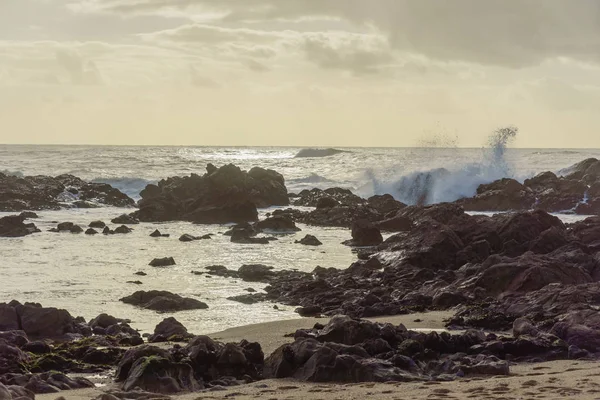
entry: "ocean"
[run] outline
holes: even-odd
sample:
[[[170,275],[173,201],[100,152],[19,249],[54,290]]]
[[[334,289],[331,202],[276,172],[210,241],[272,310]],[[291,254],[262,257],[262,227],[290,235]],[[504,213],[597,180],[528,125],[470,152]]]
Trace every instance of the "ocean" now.
[[[121,303],[119,299],[138,290],[167,290],[208,303],[210,309],[180,312],[172,314],[192,332],[199,334],[213,332],[236,326],[298,317],[292,307],[279,305],[275,310],[272,303],[246,305],[230,301],[227,297],[246,293],[247,288],[262,289],[265,285],[190,273],[211,265],[223,265],[234,270],[244,264],[261,263],[280,269],[313,270],[316,266],[346,268],[357,258],[349,248],[340,244],[351,236],[349,230],[299,225],[301,232],[279,236],[279,241],[266,245],[234,245],[222,233],[229,227],[221,225],[193,225],[189,223],[144,223],[135,226],[132,234],[120,236],[57,234],[46,232],[58,222],[70,221],[83,226],[97,219],[107,222],[127,210],[106,207],[95,209],[71,209],[39,212],[40,218],[34,222],[43,232],[22,238],[0,240],[0,302],[13,300],[38,302],[43,305],[64,308],[89,320],[102,312],[132,320],[132,327],[151,333],[155,325],[167,316]],[[330,156],[296,157],[301,148],[270,148],[59,146],[0,145],[0,172],[16,175],[56,175],[69,173],[90,181],[109,183],[135,199],[146,185],[175,175],[203,174],[208,163],[218,166],[232,163],[246,170],[254,166],[273,169],[284,175],[290,193],[312,188],[345,187],[364,197],[387,193],[408,204],[415,202],[410,189],[418,184],[427,170],[435,180],[429,201],[433,203],[453,200],[474,194],[478,185],[504,177],[523,180],[545,170],[557,172],[586,158],[600,156],[599,149],[511,149],[502,139],[485,148],[338,148],[343,151]],[[298,245],[293,242],[307,234],[316,235],[325,245],[316,248]],[[178,264],[168,268],[154,268],[147,265],[153,258],[173,256]],[[212,240],[183,243],[176,239],[185,232],[194,235],[215,234]],[[156,228],[172,237],[155,239],[147,236]],[[440,179],[435,178],[440,167],[451,172]],[[136,271],[145,271],[148,276],[136,276]],[[141,280],[142,286],[126,282]],[[582,217],[561,216],[564,220]],[[271,210],[260,210],[262,216]]]

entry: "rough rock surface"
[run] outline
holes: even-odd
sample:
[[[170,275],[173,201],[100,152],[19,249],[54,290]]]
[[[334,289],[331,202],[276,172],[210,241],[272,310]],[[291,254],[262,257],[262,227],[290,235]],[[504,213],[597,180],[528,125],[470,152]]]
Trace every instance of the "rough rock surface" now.
[[[119,300],[125,303],[135,305],[144,308],[162,312],[171,312],[187,310],[202,309],[208,308],[207,304],[196,299],[190,298],[185,298],[167,291],[161,291],[154,290],[150,291],[138,291]]]
[[[13,216],[7,216],[0,218],[0,237],[19,237],[26,236],[31,234],[41,232],[33,223],[24,223],[25,217],[21,215],[15,215]]]
[[[207,167],[207,173],[202,176],[194,174],[188,177],[175,177],[162,180],[156,185],[148,185],[141,193],[142,199],[138,202],[139,210],[133,214],[135,218],[145,222],[151,222],[181,220],[199,223],[219,223],[257,221],[256,207],[266,207],[274,205],[288,205],[289,201],[283,176],[275,171],[258,168],[254,168],[246,172],[233,165],[227,165],[217,168],[210,164]]]
[[[121,207],[133,207],[135,204],[134,200],[108,184],[86,182],[72,175],[61,175],[56,177],[42,176],[31,176],[21,177],[11,176],[0,173],[0,211],[51,210],[59,209],[67,205],[69,201],[79,201],[81,205],[90,203]]]

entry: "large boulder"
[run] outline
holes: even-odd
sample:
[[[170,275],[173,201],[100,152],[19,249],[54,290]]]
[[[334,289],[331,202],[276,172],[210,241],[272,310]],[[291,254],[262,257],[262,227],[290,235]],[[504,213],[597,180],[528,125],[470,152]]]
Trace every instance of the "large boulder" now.
[[[32,223],[24,224],[25,217],[21,215],[15,215],[13,216],[7,216],[0,218],[0,237],[20,237],[30,235],[30,234],[40,232],[40,230]]]
[[[24,331],[29,337],[36,338],[60,338],[67,334],[71,333],[90,334],[89,328],[81,324],[65,310],[51,307],[46,308],[34,303],[29,303],[21,304],[15,300],[8,304],[0,304],[0,312],[6,319],[2,319],[0,327],[5,328],[15,328]],[[17,317],[16,322],[14,319],[15,313]]]
[[[383,238],[381,234],[379,229],[370,222],[366,220],[357,220],[352,226],[352,240],[350,244],[354,246],[373,246],[381,244],[383,242]]]
[[[300,231],[300,228],[297,227],[292,219],[286,216],[272,216],[264,220],[260,221],[255,224],[255,230],[260,231],[265,231],[288,232],[293,232]]]
[[[173,317],[168,317],[162,321],[155,327],[154,332],[147,340],[152,343],[170,341],[180,341],[188,339],[194,336],[188,333],[187,328]]]
[[[478,187],[476,197],[462,199],[458,202],[465,210],[472,211],[497,211],[526,210],[531,209],[535,201],[535,195],[532,190],[513,179],[508,178],[504,178],[489,184],[483,184]]]
[[[156,185],[148,185],[141,193],[142,198],[139,202],[139,211],[132,215],[141,221],[148,222],[179,220],[212,224],[219,223],[256,221],[258,215],[255,207],[266,207],[274,205],[288,205],[289,201],[283,176],[274,171],[260,168],[254,168],[246,172],[231,164],[217,168],[210,164],[207,167],[207,173],[202,176],[194,174],[188,177],[175,177],[162,180]]]

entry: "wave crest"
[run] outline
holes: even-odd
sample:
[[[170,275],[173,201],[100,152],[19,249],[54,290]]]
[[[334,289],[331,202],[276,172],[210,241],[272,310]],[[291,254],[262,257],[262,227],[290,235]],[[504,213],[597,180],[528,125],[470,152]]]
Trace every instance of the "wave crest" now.
[[[484,148],[484,152],[480,161],[444,168],[439,168],[422,171],[414,171],[404,175],[392,181],[379,179],[373,171],[367,171],[367,176],[371,187],[374,194],[390,194],[400,201],[412,205],[421,205],[455,201],[461,198],[474,196],[479,185],[492,182],[505,177],[513,177],[513,171],[505,157],[506,151],[509,145],[516,137],[518,131],[517,127],[508,127],[495,130],[488,140],[488,147]]]

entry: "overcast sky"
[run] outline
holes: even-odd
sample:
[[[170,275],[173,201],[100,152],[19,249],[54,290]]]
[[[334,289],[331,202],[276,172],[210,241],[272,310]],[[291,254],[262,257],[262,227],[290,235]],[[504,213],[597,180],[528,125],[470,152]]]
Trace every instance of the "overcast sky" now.
[[[460,146],[481,146],[492,129],[505,125],[519,126],[518,147],[600,147],[600,1],[591,0],[0,0],[0,143],[349,146],[414,146],[433,136],[457,136]]]

